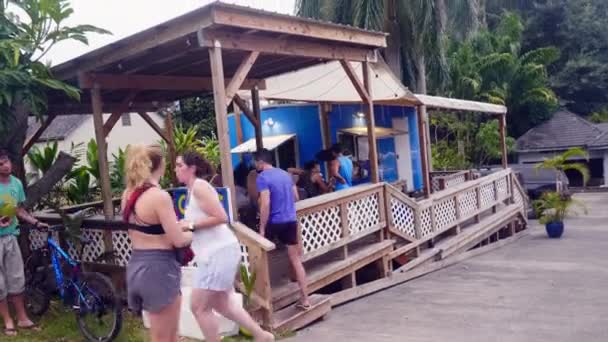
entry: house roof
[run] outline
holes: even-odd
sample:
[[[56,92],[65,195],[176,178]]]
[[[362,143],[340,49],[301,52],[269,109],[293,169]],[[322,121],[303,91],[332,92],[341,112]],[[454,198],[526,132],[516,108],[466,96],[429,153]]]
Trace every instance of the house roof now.
[[[62,140],[64,139],[75,130],[86,120],[91,116],[89,115],[64,115],[60,116],[57,116],[45,130],[37,142],[47,141]],[[41,125],[41,123],[36,117],[30,116],[28,120],[27,138],[29,139],[38,129]]]
[[[608,124],[594,124],[583,118],[567,110],[563,109],[555,113],[551,119],[544,123],[531,129],[517,140],[517,151],[522,152],[535,151],[562,150],[574,147],[582,147],[592,149],[601,149],[608,148]]]

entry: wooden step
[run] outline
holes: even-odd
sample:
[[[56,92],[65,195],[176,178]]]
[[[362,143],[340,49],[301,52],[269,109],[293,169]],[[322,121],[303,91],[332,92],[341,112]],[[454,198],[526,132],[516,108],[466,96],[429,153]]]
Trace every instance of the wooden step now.
[[[297,308],[293,304],[273,314],[273,329],[276,331],[293,331],[302,328],[327,315],[331,310],[331,296],[314,294],[309,297],[311,304],[311,308],[305,311]]]
[[[515,220],[520,213],[520,211],[517,205],[510,205],[503,208],[493,215],[483,218],[480,222],[462,229],[460,234],[436,243],[435,248],[440,249],[440,258],[442,259],[468,246],[473,246],[478,242],[482,240],[511,221]]]
[[[322,288],[379,259],[387,255],[392,251],[394,242],[393,240],[386,240],[361,246],[352,246],[346,259],[332,260],[328,262],[321,261],[317,264],[312,264],[307,266],[308,292],[312,293]],[[273,286],[272,292],[273,296],[273,306],[275,310],[283,308],[296,301],[300,297],[298,284],[295,282],[289,282],[277,286]]]

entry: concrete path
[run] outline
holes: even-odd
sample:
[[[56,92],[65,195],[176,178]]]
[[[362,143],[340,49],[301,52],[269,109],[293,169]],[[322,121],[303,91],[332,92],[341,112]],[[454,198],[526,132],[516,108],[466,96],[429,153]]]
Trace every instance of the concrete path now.
[[[404,284],[358,300],[334,309],[327,320],[315,324],[288,341],[293,342],[305,341],[324,342],[350,341],[465,342],[543,342],[608,342],[608,194],[584,194],[577,197],[588,206],[589,215],[568,219],[566,231],[561,240],[548,240],[543,227],[533,224],[531,235],[502,248]]]

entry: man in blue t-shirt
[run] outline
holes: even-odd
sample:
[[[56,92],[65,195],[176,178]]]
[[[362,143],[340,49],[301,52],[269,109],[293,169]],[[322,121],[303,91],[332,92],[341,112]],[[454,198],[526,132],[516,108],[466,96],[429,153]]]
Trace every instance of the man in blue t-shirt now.
[[[259,174],[256,180],[256,185],[259,196],[260,218],[260,234],[271,240],[277,239],[287,246],[289,260],[299,284],[302,296],[296,307],[306,310],[310,307],[307,291],[306,273],[301,260],[301,240],[298,236],[298,227],[295,204],[298,199],[298,191],[290,174],[284,170],[272,167],[272,155],[270,151],[263,149],[256,152],[254,156],[257,170]]]
[[[335,144],[331,147],[331,151],[334,158],[330,163],[330,177],[335,178],[335,191],[346,189],[352,187],[353,163],[351,159],[343,155],[344,148],[339,144]]]
[[[17,217],[22,220],[38,227],[49,227],[33,217],[21,206],[25,200],[25,194],[21,181],[12,175],[12,164],[6,151],[0,149],[0,207],[7,205],[16,209],[16,216],[0,216],[0,315],[3,319],[5,325],[4,334],[8,336],[15,336],[17,333],[15,324],[10,314],[7,299],[9,297],[14,306],[17,318],[17,327],[24,329],[39,329],[29,318],[25,310],[23,294],[25,287],[25,281],[22,256],[17,238],[19,234]]]

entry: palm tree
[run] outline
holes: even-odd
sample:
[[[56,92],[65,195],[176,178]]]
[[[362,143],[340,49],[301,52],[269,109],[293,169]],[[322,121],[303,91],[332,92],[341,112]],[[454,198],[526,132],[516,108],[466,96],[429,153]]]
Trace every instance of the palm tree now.
[[[395,75],[399,75],[404,83],[419,93],[427,93],[427,76],[431,81],[433,89],[440,89],[446,84],[448,73],[445,47],[448,26],[451,30],[457,28],[461,37],[466,37],[468,32],[479,27],[478,22],[479,0],[313,0],[296,0],[296,13],[300,16],[331,21],[371,30],[382,30],[389,33],[387,47],[384,54],[388,64]]]
[[[584,163],[576,162],[569,162],[570,159],[582,158],[588,161],[589,159],[589,155],[587,151],[581,148],[572,148],[563,153],[555,156],[553,158],[547,159],[535,166],[536,169],[550,169],[555,171],[556,175],[556,189],[560,192],[559,183],[559,174],[568,170],[573,170],[579,172],[583,177],[583,184],[586,185],[590,177],[590,173],[588,168]]]

